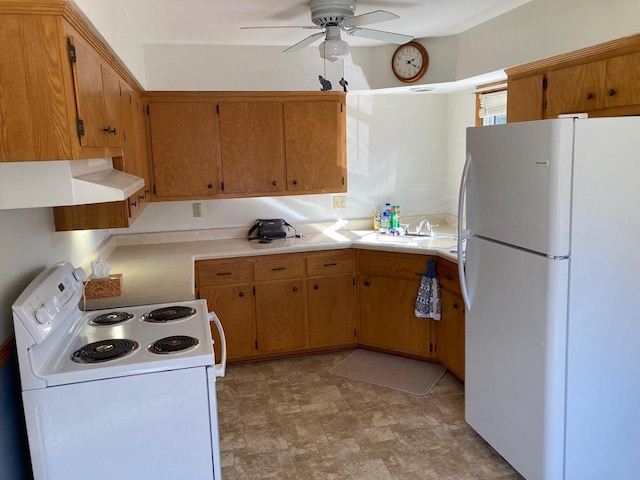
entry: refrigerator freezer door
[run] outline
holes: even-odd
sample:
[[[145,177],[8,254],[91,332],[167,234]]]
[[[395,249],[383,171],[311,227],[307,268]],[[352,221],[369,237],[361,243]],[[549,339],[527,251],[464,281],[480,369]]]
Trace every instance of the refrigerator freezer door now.
[[[567,301],[569,259],[555,260],[474,237],[468,240],[466,268],[472,307],[466,314],[466,353],[465,420],[517,470],[528,479],[556,480],[562,478],[563,455],[564,401]]]
[[[471,234],[498,241],[552,257],[563,257],[568,255],[570,242],[569,234],[572,156],[574,119],[559,119],[484,127],[467,128],[467,153],[471,158],[467,184],[466,211],[467,227]]]

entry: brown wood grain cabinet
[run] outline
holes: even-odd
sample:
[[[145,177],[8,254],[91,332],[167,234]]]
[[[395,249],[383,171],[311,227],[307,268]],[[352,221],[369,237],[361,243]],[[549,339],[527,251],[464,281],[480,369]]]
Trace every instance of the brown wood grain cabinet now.
[[[106,58],[97,49],[100,41],[71,7],[63,2],[51,3],[45,9],[36,2],[6,2],[0,5],[0,110],[0,161],[34,161],[67,160],[83,158],[111,157],[121,154],[122,136],[103,131],[110,121],[117,122],[119,103],[112,96],[118,92],[124,67],[112,68],[117,61],[114,55]],[[130,85],[141,88],[129,74]],[[70,46],[76,49],[73,55]]]
[[[346,165],[346,114],[344,106],[345,94],[319,95],[314,92],[146,92],[145,101],[149,108],[150,159],[154,173],[155,201],[167,200],[246,197],[318,193],[345,192],[347,188]],[[210,172],[217,171],[217,181],[207,183],[211,188],[204,192],[195,182],[201,175],[181,173],[185,170],[184,162],[194,157],[197,170]],[[182,106],[199,104],[206,112],[188,112],[189,107]],[[180,119],[178,126],[172,123],[171,118]]]
[[[142,172],[147,166],[142,113],[140,100],[141,86],[108,47],[69,3],[63,2],[0,2],[0,161],[46,161],[112,157],[114,167],[146,178]],[[126,201],[54,208],[55,229],[62,230],[128,227],[140,212],[149,195],[143,189]],[[131,114],[125,103],[130,94],[137,97],[137,126],[132,125]]]
[[[287,169],[287,189],[292,192],[346,192],[345,128],[345,116],[343,104],[336,102],[299,101],[299,102],[284,102],[284,116]]]
[[[265,101],[263,102],[220,102],[218,105],[220,121],[220,141],[222,172],[225,194],[252,194],[282,192],[286,187],[286,172],[283,136],[284,128],[282,120],[282,102]]]
[[[437,338],[437,359],[446,366],[455,375],[464,381],[465,361],[465,308],[459,281],[458,264],[440,258],[436,260],[439,283],[441,288],[441,320],[434,323],[436,328]]]
[[[309,342],[310,347],[333,347],[353,345],[356,340],[355,317],[355,279],[354,275],[355,265],[354,253],[351,249],[337,251],[315,252],[306,255],[308,280],[307,281]]]
[[[540,74],[518,79],[509,78],[508,85],[507,120],[509,122],[538,120],[542,118],[544,114],[544,104],[543,91],[544,75]]]
[[[386,252],[357,251],[359,323],[358,340],[360,344],[400,353],[408,354],[427,359],[434,359],[436,346],[435,328],[431,319],[415,317],[415,302],[421,278],[426,270],[426,262],[433,257],[422,255]]]
[[[205,260],[196,262],[196,288],[199,298],[206,299],[211,310],[215,311],[222,323],[227,337],[228,357],[230,361],[245,360],[355,346],[355,290],[353,273],[354,259],[353,250],[341,250],[247,257],[233,259]]]
[[[220,176],[218,164],[219,142],[219,125],[214,104],[203,102],[178,103],[174,102],[154,102],[149,104],[149,126],[150,148],[153,159],[153,174],[154,194],[156,199],[198,196],[204,198],[214,195],[220,191]]]
[[[554,118],[561,114],[586,113],[591,117],[630,115],[640,115],[640,35],[634,35],[549,58],[506,69],[508,77],[508,87],[507,118],[509,122]]]

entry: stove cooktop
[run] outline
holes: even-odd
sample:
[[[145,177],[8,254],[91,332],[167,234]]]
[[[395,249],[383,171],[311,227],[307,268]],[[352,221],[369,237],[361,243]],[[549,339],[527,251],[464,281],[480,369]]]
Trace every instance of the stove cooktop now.
[[[46,363],[39,375],[46,379],[48,385],[56,385],[182,368],[214,365],[214,353],[205,300],[195,300],[176,304],[164,304],[130,307],[98,311],[85,312],[71,329],[70,333],[51,357],[52,361]]]

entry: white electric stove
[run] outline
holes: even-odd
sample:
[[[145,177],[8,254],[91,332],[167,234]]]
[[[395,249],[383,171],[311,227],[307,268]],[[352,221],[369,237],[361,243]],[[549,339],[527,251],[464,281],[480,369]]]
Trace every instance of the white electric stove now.
[[[35,480],[57,480],[131,478],[219,480],[221,475],[217,404],[215,387],[216,377],[223,376],[226,364],[226,349],[223,329],[214,312],[208,313],[206,301],[201,300],[84,312],[78,307],[83,295],[84,272],[67,262],[48,268],[32,282],[13,305],[15,333],[28,438]],[[210,322],[218,328],[222,342],[222,363],[215,364]]]

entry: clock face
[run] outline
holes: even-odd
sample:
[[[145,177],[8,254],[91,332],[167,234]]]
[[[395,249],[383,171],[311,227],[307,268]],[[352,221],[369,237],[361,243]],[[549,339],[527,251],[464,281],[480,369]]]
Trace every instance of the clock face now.
[[[392,58],[392,69],[397,78],[405,82],[411,82],[416,81],[422,77],[426,72],[428,65],[428,56],[426,50],[421,45],[411,41],[410,43],[400,46],[395,52]]]

